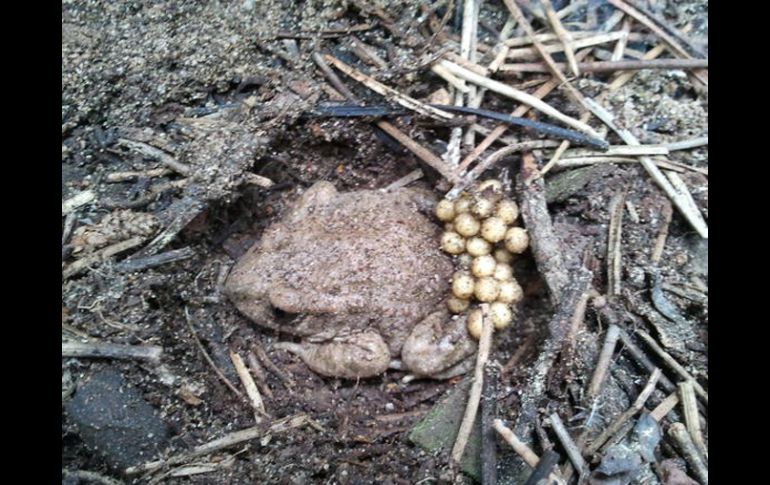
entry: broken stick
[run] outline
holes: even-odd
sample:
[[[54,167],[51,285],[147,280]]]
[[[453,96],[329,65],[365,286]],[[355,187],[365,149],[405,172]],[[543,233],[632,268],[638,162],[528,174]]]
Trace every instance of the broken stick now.
[[[148,361],[155,364],[159,364],[161,356],[163,352],[163,348],[159,346],[149,345],[125,345],[105,343],[62,342],[62,357],[89,358],[104,358],[128,360],[131,359]]]

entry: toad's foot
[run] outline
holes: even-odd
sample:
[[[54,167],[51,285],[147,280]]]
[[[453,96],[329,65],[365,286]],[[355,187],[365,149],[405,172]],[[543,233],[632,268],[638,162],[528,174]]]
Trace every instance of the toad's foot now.
[[[468,335],[465,317],[450,318],[448,311],[442,310],[430,315],[416,326],[406,341],[402,350],[402,360],[406,368],[417,376],[423,376],[441,379],[451,377],[467,370],[465,362],[476,350],[478,344]]]
[[[390,355],[389,348],[378,333],[367,331],[338,337],[322,343],[303,342],[299,344],[288,342],[280,342],[275,344],[275,348],[287,350],[297,355],[315,372],[332,377],[351,378],[363,378],[379,375],[387,369],[390,361]]]

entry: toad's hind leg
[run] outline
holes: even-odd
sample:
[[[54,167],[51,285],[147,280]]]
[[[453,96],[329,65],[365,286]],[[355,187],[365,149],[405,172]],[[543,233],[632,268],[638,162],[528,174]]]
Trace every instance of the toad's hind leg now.
[[[466,318],[462,316],[453,318],[443,309],[430,315],[416,326],[404,344],[402,351],[402,361],[409,371],[417,375],[441,379],[455,376],[469,370],[466,361],[477,350],[477,344],[469,335],[466,328]]]
[[[276,343],[276,348],[287,350],[299,356],[315,372],[332,377],[351,378],[363,378],[379,375],[387,369],[391,358],[389,348],[378,333],[370,331],[364,331],[336,337],[322,343],[302,342],[301,344],[286,342]]]

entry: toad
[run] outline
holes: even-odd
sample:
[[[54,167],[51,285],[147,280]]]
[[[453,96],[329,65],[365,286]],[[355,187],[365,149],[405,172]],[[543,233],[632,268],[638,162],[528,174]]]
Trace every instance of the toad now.
[[[275,346],[295,353],[314,371],[327,376],[352,378],[376,376],[390,367],[403,368],[420,377],[447,378],[467,371],[477,343],[467,335],[465,316],[450,317],[443,302],[449,293],[449,280],[453,270],[452,260],[439,250],[440,228],[425,215],[435,204],[428,194],[414,189],[400,189],[390,192],[368,190],[340,193],[329,182],[318,182],[306,191],[282,219],[265,230],[261,238],[234,266],[225,284],[225,293],[239,310],[256,324],[298,336],[300,342],[281,342]]]

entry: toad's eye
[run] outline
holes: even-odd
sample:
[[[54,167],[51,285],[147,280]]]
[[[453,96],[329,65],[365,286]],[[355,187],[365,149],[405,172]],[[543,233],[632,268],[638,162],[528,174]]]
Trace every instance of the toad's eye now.
[[[296,318],[297,314],[287,312],[275,306],[271,306],[272,314],[274,319],[277,323],[281,325],[290,323]]]

